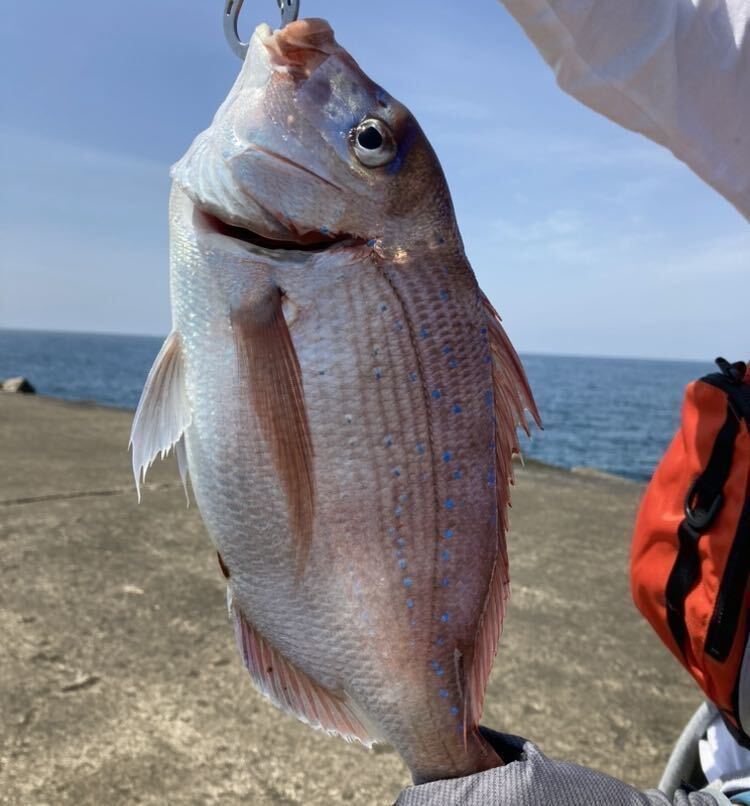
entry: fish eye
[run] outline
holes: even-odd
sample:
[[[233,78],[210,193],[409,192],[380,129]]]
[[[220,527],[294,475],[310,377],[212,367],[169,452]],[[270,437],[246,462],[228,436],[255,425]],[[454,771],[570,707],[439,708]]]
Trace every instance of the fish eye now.
[[[365,118],[351,133],[352,150],[359,162],[367,167],[378,167],[389,163],[396,156],[397,148],[393,135],[388,126],[382,121],[376,118]]]

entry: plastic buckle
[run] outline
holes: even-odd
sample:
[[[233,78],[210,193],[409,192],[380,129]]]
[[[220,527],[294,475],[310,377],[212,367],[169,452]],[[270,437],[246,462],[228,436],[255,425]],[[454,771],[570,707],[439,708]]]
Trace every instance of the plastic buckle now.
[[[737,362],[731,363],[722,357],[718,357],[715,362],[725,377],[733,384],[739,385],[743,382],[748,368],[744,362]]]
[[[700,507],[694,510],[692,503],[696,496],[700,499],[698,492],[700,477],[698,477],[692,484],[686,497],[684,510],[687,523],[690,527],[698,532],[703,532],[712,524],[723,504],[723,497],[721,493],[717,493],[715,498],[708,507]]]

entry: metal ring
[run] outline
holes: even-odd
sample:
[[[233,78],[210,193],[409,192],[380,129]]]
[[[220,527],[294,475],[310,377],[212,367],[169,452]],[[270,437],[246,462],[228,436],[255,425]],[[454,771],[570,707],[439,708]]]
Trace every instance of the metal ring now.
[[[241,40],[238,29],[238,19],[244,0],[226,0],[224,11],[223,24],[225,36],[233,52],[244,61],[247,53],[249,43]],[[300,0],[276,0],[281,16],[281,29],[290,22],[297,20],[299,15]]]
[[[300,9],[300,0],[277,0],[281,16],[281,28],[282,28],[289,23],[298,20]]]

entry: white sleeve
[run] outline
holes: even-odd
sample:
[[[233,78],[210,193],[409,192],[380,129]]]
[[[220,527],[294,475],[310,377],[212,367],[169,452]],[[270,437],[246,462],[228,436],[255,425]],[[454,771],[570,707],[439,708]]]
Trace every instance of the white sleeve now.
[[[664,145],[750,219],[750,0],[501,0],[552,68],[562,89],[619,124]]]

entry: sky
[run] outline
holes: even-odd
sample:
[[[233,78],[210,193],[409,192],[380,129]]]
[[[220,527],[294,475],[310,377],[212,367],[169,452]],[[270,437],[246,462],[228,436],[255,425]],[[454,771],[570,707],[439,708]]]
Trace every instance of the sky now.
[[[302,15],[327,17],[341,41],[373,79],[410,107],[433,144],[446,172],[467,252],[482,287],[498,309],[520,352],[664,358],[746,357],[750,227],[733,208],[665,150],[597,115],[560,91],[550,70],[498,0],[355,3],[341,0],[302,0]],[[170,326],[168,290],[168,169],[210,120],[241,67],[222,34],[223,0],[129,0],[128,4],[11,0],[0,20],[0,307],[0,327],[166,335]],[[258,21],[277,22],[276,0],[246,0],[240,25],[247,34]]]

